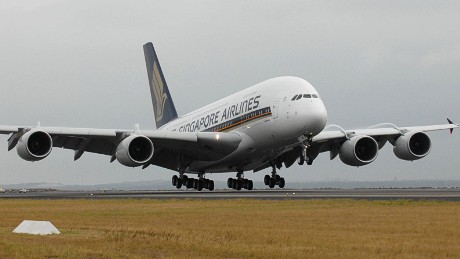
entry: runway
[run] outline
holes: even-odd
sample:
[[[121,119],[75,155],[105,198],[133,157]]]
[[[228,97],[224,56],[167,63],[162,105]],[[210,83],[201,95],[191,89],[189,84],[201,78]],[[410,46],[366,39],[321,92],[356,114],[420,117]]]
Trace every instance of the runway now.
[[[396,200],[400,199],[421,200],[460,201],[460,188],[446,188],[444,189],[320,189],[300,190],[286,189],[264,190],[241,191],[225,190],[217,190],[212,192],[206,191],[199,192],[194,190],[170,191],[105,191],[101,190],[97,191],[31,191],[26,193],[12,192],[0,193],[0,199],[10,198],[13,199],[124,199],[128,198],[137,199],[249,199],[268,199],[272,200],[293,199],[307,200],[310,199],[353,199],[376,200]]]

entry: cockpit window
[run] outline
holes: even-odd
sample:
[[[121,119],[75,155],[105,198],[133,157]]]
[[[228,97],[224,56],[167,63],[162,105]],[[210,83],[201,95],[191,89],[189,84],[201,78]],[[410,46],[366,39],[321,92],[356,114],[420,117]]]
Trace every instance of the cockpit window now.
[[[315,94],[312,94],[313,99],[314,98],[318,98],[319,97]]]
[[[302,94],[299,94],[296,99],[297,100],[301,99],[302,98]]]
[[[306,98],[311,98],[311,94],[304,94],[303,97]]]
[[[290,100],[292,101],[296,100],[296,99],[298,95],[296,95]]]

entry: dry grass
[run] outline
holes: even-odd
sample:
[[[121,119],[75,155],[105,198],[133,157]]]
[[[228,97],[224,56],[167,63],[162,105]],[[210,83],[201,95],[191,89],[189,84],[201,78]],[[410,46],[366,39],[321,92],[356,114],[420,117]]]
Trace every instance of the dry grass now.
[[[127,200],[0,200],[0,258],[68,258],[113,258],[197,257],[204,258],[226,257],[235,258],[248,257],[265,258],[370,258],[374,257],[397,258],[460,258],[460,202],[365,201],[345,200],[270,201],[260,200]],[[62,235],[38,236],[15,234],[11,232],[23,219],[40,220],[49,220],[62,231]]]

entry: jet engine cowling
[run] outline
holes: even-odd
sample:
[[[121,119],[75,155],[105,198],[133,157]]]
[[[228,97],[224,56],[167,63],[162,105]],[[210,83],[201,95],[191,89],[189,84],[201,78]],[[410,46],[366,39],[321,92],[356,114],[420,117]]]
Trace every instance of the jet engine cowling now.
[[[431,148],[431,141],[428,135],[423,132],[410,132],[401,136],[395,141],[393,149],[394,154],[399,158],[403,160],[411,161],[420,159],[426,156],[430,152]]]
[[[19,140],[17,146],[17,152],[19,156],[23,159],[27,161],[38,161],[47,157],[50,153],[52,149],[53,143],[51,136],[46,132],[39,130],[30,130],[23,135]]]
[[[144,136],[140,135],[131,135],[120,142],[117,148],[116,153],[116,157],[119,162],[124,165],[130,167],[136,167],[144,164],[148,162],[152,158],[154,151],[154,147],[152,141],[148,138]]]
[[[340,146],[339,153],[340,158],[342,162],[348,165],[353,166],[361,166],[366,165],[372,162],[376,159],[378,152],[378,145],[376,141],[372,137],[366,136],[355,136],[350,139],[346,141]]]

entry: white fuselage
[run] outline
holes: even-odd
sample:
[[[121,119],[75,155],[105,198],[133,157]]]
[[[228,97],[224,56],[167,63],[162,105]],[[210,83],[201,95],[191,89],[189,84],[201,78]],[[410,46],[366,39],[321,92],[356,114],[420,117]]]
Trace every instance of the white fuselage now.
[[[305,80],[295,77],[279,77],[265,81],[222,99],[183,116],[163,126],[158,130],[171,131],[184,131],[188,132],[205,131],[211,131],[215,132],[228,131],[234,132],[242,136],[242,141],[236,151],[221,160],[212,162],[196,161],[191,164],[189,170],[193,172],[214,172],[245,171],[257,168],[281,154],[290,150],[300,142],[302,136],[315,136],[323,130],[327,121],[327,111],[315,88]]]

